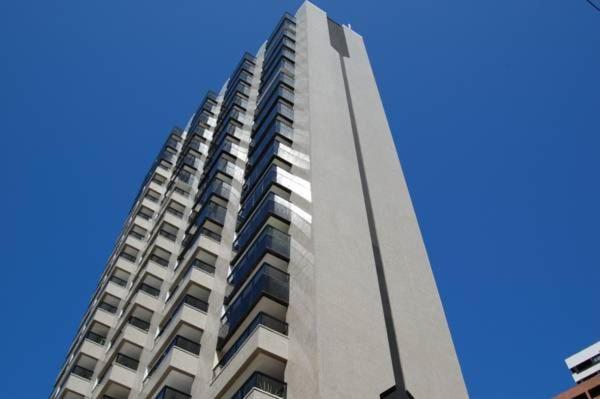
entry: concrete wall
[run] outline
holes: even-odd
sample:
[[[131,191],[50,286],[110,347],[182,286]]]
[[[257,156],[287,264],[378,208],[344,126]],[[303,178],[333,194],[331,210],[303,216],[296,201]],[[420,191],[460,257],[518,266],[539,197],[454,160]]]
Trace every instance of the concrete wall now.
[[[339,52],[331,46],[327,16],[323,11],[306,2],[297,13],[297,86],[295,115],[296,129],[309,131],[312,193],[312,250],[315,258],[309,269],[303,269],[302,279],[313,278],[314,289],[302,291],[311,299],[294,295],[298,271],[291,267],[291,316],[297,303],[303,303],[306,318],[314,315],[314,332],[306,327],[301,333],[296,327],[297,322],[290,316],[290,362],[286,371],[290,398],[320,397],[325,398],[378,398],[381,393],[395,384],[371,236],[369,231],[364,194],[364,186],[361,182],[347,96],[350,95],[364,163],[364,167],[390,300],[393,319],[406,386],[415,398],[466,398],[467,393],[435,283],[362,38],[348,28],[343,28],[348,54],[343,60],[349,88],[345,88]],[[314,339],[313,350],[304,350],[300,370],[295,369],[293,348],[301,346]]]

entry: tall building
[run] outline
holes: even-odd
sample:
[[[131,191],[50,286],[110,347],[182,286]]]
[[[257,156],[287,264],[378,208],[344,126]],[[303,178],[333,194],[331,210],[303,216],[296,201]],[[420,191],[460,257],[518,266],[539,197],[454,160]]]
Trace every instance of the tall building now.
[[[564,392],[556,396],[555,399],[589,399],[600,398],[600,341],[592,345],[567,358],[565,362],[571,373],[576,385]]]
[[[219,93],[209,93],[185,129],[172,130],[142,186],[56,382],[51,398],[267,399],[372,398],[460,399],[468,395],[362,37],[328,18],[325,12],[307,2],[293,15],[284,15],[256,55],[245,54]]]

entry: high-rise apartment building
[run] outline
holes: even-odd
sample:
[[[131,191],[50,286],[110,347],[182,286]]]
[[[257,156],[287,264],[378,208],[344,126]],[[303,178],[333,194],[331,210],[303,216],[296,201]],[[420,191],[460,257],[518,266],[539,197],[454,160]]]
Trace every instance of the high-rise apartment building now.
[[[219,93],[209,93],[185,129],[172,130],[142,186],[56,382],[51,398],[254,399],[377,398],[456,399],[468,397],[440,300],[362,38],[348,27],[333,22],[322,10],[307,2],[293,15],[285,15],[255,55],[245,54]]]
[[[576,384],[575,386],[563,392],[555,397],[555,399],[589,399],[600,398],[600,341],[580,351],[564,360],[571,373],[572,377]]]

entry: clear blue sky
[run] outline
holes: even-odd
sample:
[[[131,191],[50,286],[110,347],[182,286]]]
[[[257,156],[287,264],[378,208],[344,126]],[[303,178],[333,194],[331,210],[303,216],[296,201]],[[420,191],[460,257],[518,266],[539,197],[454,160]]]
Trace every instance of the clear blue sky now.
[[[364,36],[416,208],[469,390],[473,398],[547,398],[572,385],[562,358],[600,338],[600,319],[598,315],[600,195],[600,14],[583,0],[403,0],[385,2],[315,1],[340,23],[349,23]],[[153,1],[7,0],[0,2],[0,123],[4,152],[0,162],[4,172],[0,208],[3,212],[1,233],[3,281],[1,293],[3,354],[0,364],[2,398],[46,398],[138,186],[170,127],[184,124],[206,91],[219,88],[245,50],[255,51],[285,10],[295,11],[300,1]]]

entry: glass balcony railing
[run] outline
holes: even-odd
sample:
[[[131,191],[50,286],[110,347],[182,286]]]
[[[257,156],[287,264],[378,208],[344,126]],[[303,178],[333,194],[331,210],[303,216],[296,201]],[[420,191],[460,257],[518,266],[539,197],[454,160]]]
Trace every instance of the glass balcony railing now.
[[[245,252],[239,252],[233,260],[231,265],[235,265],[232,271],[231,275],[237,274],[239,270],[243,269],[247,264],[251,267],[257,263],[267,252],[272,253],[284,259],[289,259],[290,249],[290,236],[287,234],[271,226],[268,226],[261,231],[260,235]]]
[[[207,169],[207,173],[201,178],[202,182],[199,187],[200,191],[204,190],[204,185],[208,182],[212,180],[217,173],[222,173],[233,178],[238,168],[234,164],[223,158],[218,158],[218,161],[211,166]]]
[[[166,238],[171,241],[176,241],[177,237],[176,234],[172,233],[168,231],[164,230],[160,229],[162,230],[159,230],[158,234]],[[168,265],[168,262],[167,263]]]
[[[254,165],[248,163],[247,165],[248,171],[246,181],[242,190],[242,201],[244,201],[249,190],[248,189],[254,186],[258,180],[262,177],[265,171],[276,157],[285,163],[290,164],[298,163],[298,160],[292,149],[276,141],[274,141],[261,155],[259,161]]]
[[[157,395],[154,399],[191,399],[191,395],[185,393],[177,390],[168,386],[165,386]]]
[[[177,289],[181,281],[185,280],[192,271],[194,269],[202,270],[204,272],[213,276],[215,272],[215,267],[209,264],[198,259],[194,259],[192,262],[188,263],[185,267],[181,272],[182,277],[181,278],[176,286],[170,289],[170,293],[174,293]],[[170,295],[167,302],[172,298]]]
[[[254,372],[251,376],[244,384],[230,399],[243,399],[254,389],[258,389],[279,398],[286,398],[286,384],[267,375],[260,372]]]
[[[98,304],[98,308],[102,309],[110,313],[115,314],[117,311],[117,307],[107,303],[103,301]]]
[[[264,296],[266,296],[275,301],[287,306],[289,298],[289,274],[288,274],[265,263],[260,269],[252,278],[237,297],[228,307],[226,312],[221,319],[222,323],[222,329],[220,335],[226,339],[235,331],[260,299]]]
[[[283,70],[278,73],[272,75],[272,76],[268,81],[264,80],[261,85],[259,92],[260,94],[257,100],[257,103],[260,102],[262,103],[264,98],[270,94],[272,88],[279,84],[284,84],[293,90],[295,83],[293,74],[286,70]],[[257,126],[254,130],[258,130]]]
[[[145,283],[141,283],[137,288],[137,291],[143,291],[151,296],[156,297],[158,297],[160,293],[160,290]]]
[[[169,326],[175,317],[177,316],[184,305],[188,305],[200,311],[204,312],[208,312],[208,303],[193,296],[188,294],[181,298],[178,302],[174,307],[170,317],[160,328],[157,337],[160,337]]]
[[[204,190],[198,200],[197,204],[203,205],[208,199],[211,195],[215,195],[220,197],[228,201],[231,191],[231,186],[223,181],[219,179],[214,179],[210,184],[207,189]]]
[[[202,226],[208,219],[218,224],[223,225],[225,220],[227,209],[213,202],[208,202],[203,206],[198,214],[194,223],[197,226]]]
[[[123,252],[119,255],[123,258],[131,262],[135,262],[136,260],[136,256],[130,254],[126,252]]]
[[[264,195],[276,181],[277,173],[277,165],[271,165],[268,170],[255,185],[252,189],[251,194],[247,194],[251,191],[246,190],[246,195],[242,202],[240,210],[239,209],[236,225],[236,230],[238,230],[245,222],[263,198]]]
[[[179,335],[176,335],[166,348],[161,355],[154,364],[149,370],[146,379],[150,378],[155,371],[161,364],[171,351],[173,347],[177,347],[193,354],[198,355],[200,351],[200,344],[199,344]]]
[[[261,98],[265,92],[263,88],[270,86],[270,82],[277,74],[282,73],[287,75],[292,78],[294,77],[294,63],[290,61],[285,58],[281,58],[279,61],[274,63],[269,71],[265,71],[262,78],[262,86],[259,92]]]
[[[276,85],[270,85],[269,90],[262,93],[264,93],[260,100],[260,103],[258,103],[255,115],[256,115],[255,120],[261,120],[266,112],[270,110],[277,101],[285,100],[287,105],[293,106],[294,102],[294,90],[281,82]]]
[[[100,335],[91,331],[88,331],[85,336],[85,338],[90,340],[100,345],[104,345],[106,342],[106,337]]]
[[[139,365],[139,361],[133,358],[128,356],[121,353],[118,353],[115,358],[114,362],[132,370],[137,370],[137,369]]]
[[[136,231],[132,230],[129,234],[139,240],[144,240],[145,237],[144,234],[140,233]]]
[[[108,280],[120,286],[124,287],[127,285],[127,281],[118,277],[114,275],[112,275]]]
[[[273,66],[277,64],[277,62],[284,58],[289,62],[295,62],[295,43],[291,40],[285,37],[277,46],[273,48],[269,55],[265,57],[264,65],[263,69],[265,72],[265,76],[268,76],[272,70]]]
[[[296,28],[295,17],[289,14],[290,13],[285,13],[276,27],[271,34],[267,40],[267,43],[273,42],[278,33],[283,30],[291,30],[295,32]]]
[[[88,369],[81,366],[76,365],[72,367],[71,372],[71,373],[83,378],[89,380],[92,378],[93,374],[93,370]]]
[[[272,53],[282,40],[283,40],[284,36],[289,40],[295,43],[296,37],[295,25],[288,24],[290,25],[281,26],[281,28],[277,31],[273,35],[268,41],[266,46],[266,50],[265,54]]]
[[[155,254],[151,254],[149,258],[152,261],[164,267],[168,267],[169,261]]]
[[[270,144],[272,138],[276,135],[282,136],[291,141],[293,140],[293,128],[289,125],[277,119],[276,119],[264,129],[256,133],[251,142],[249,153],[249,162],[256,162],[255,155],[262,153],[265,147]]]
[[[132,325],[144,331],[149,331],[150,325],[150,323],[146,321],[134,316],[130,316],[127,322]]]
[[[264,60],[269,60],[273,58],[273,56],[279,49],[282,45],[294,49],[296,44],[295,30],[290,29],[283,29],[269,42],[267,43]],[[266,61],[263,61],[263,65],[264,65]]]
[[[291,219],[291,210],[277,194],[270,192],[257,208],[250,218],[243,222],[243,226],[233,244],[234,251],[242,252],[251,241],[269,217],[273,216],[285,222],[289,223]]]
[[[288,329],[287,323],[271,316],[263,312],[257,313],[257,315],[248,326],[240,335],[234,344],[223,354],[218,363],[212,371],[217,372],[225,366],[244,344],[251,335],[261,325],[285,335],[287,335]]]

